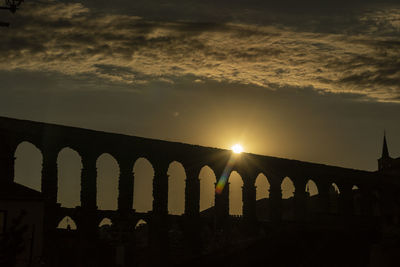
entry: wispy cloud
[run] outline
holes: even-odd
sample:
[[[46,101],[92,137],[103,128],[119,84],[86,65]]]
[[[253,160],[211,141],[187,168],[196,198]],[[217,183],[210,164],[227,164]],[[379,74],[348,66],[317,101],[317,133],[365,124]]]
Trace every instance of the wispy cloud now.
[[[111,14],[107,15],[90,10],[81,4],[50,1],[43,1],[39,3],[26,3],[16,18],[11,29],[2,29],[2,40],[0,44],[0,70],[12,70],[53,71],[69,75],[90,74],[109,81],[130,86],[136,86],[151,81],[158,80],[170,82],[182,76],[192,75],[197,80],[208,79],[231,83],[251,84],[267,88],[292,87],[312,87],[316,90],[338,93],[362,94],[371,99],[398,102],[400,93],[400,35],[399,31],[400,9],[388,8],[358,14],[353,20],[357,21],[356,25],[349,24],[346,31],[336,32],[300,29],[294,25],[236,23],[204,23],[185,21],[166,21],[162,22],[129,15]]]

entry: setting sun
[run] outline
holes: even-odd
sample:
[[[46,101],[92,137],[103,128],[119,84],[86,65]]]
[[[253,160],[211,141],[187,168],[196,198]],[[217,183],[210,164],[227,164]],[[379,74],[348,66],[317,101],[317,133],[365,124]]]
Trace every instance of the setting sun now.
[[[234,153],[238,154],[242,152],[243,151],[243,147],[239,144],[236,144],[231,147],[231,148]]]

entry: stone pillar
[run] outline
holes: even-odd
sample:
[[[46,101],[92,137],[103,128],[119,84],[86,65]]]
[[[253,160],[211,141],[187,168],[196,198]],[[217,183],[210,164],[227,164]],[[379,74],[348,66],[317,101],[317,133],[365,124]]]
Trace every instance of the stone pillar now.
[[[166,266],[169,262],[169,243],[168,230],[169,226],[168,219],[168,175],[167,173],[169,164],[159,161],[153,165],[154,167],[153,194],[154,199],[153,204],[153,214],[152,219],[149,225],[150,229],[150,244],[153,256],[152,261],[152,266]]]
[[[256,222],[257,218],[256,217],[256,188],[253,183],[253,180],[248,181],[250,182],[245,183],[242,189],[243,199],[243,216],[246,221],[251,222]]]
[[[43,153],[42,174],[42,182],[41,186],[42,192],[45,196],[48,203],[56,203],[57,201],[58,180],[57,157],[58,153],[55,151],[46,151]]]
[[[190,169],[186,169],[186,176],[185,198],[185,215],[188,216],[192,216],[197,217],[199,216],[200,202],[200,182],[199,178],[200,168],[194,168]]]
[[[118,210],[123,213],[126,213],[132,210],[133,204],[133,187],[134,183],[133,170],[133,163],[129,160],[120,160],[119,163],[120,172],[119,183],[118,207]]]
[[[273,222],[278,223],[281,221],[282,217],[282,192],[280,183],[276,182],[274,182],[270,184],[270,217],[272,221]]]
[[[44,255],[49,255],[51,252],[52,245],[54,238],[54,232],[57,226],[57,215],[58,211],[57,200],[58,178],[57,169],[57,151],[44,151],[43,153],[41,190],[46,199],[45,206],[45,216],[43,222],[43,229]]]
[[[96,166],[97,158],[95,155],[85,154],[81,154],[82,158],[81,185],[81,207],[79,210],[79,231],[81,240],[80,242],[82,246],[81,249],[84,254],[91,254],[87,251],[89,251],[96,239],[98,231],[97,204],[97,168]]]
[[[164,215],[168,214],[168,175],[167,173],[169,165],[165,164],[158,163],[154,164],[154,168],[153,191],[153,214],[160,214]]]
[[[366,193],[366,198],[365,203],[366,201],[366,209],[365,211],[367,216],[375,216],[374,212],[375,198],[374,193],[373,195],[372,190],[368,190]]]
[[[363,188],[361,188],[362,204],[362,214],[366,216],[373,216],[373,209],[374,197],[371,191],[367,189]]]
[[[15,159],[14,154],[16,150],[17,146],[17,142],[16,141],[0,131],[0,172],[2,176],[1,178],[0,176],[0,181],[4,181],[12,183],[14,180],[14,171]]]
[[[330,198],[329,193],[330,185],[326,183],[321,183],[319,184],[318,193],[319,211],[323,213],[330,213]]]
[[[340,188],[339,201],[339,208],[338,210],[340,215],[345,216],[349,216],[353,215],[353,205],[354,205],[353,201],[353,197],[352,186],[349,184],[345,184]]]
[[[1,172],[2,176],[0,179],[0,181],[5,181],[11,183],[13,182],[14,178],[14,169],[15,161],[14,152],[7,143],[4,143],[0,144],[0,174]],[[5,140],[0,140],[3,142],[8,142]],[[1,136],[0,136],[1,139],[3,137]]]
[[[200,203],[200,184],[199,175],[201,167],[194,167],[186,170],[186,175],[185,200],[184,230],[185,244],[185,254],[189,257],[195,257],[201,254],[202,248],[202,232],[199,215]]]
[[[229,182],[226,182],[226,183],[221,193],[215,193],[215,207],[216,227],[219,229],[223,228],[226,221],[229,215]],[[218,184],[215,184],[215,188],[216,186]]]
[[[300,187],[296,187],[296,189],[294,193],[294,200],[295,216],[295,220],[300,222],[305,220],[306,218],[306,210],[307,212],[306,203],[306,198],[307,196],[303,186],[298,186]]]
[[[82,208],[89,209],[97,209],[97,176],[96,157],[88,155],[84,155],[86,156],[82,156],[82,164],[83,166],[81,174],[81,204]]]
[[[294,177],[293,182],[295,187],[294,198],[294,219],[299,222],[304,221],[306,217],[307,206],[306,204],[307,196],[307,192],[305,191],[306,187],[307,179],[304,175],[298,175]]]

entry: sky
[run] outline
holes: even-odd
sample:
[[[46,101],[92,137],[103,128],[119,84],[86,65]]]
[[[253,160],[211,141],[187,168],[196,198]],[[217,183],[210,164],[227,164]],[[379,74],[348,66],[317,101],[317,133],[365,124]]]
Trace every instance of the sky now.
[[[305,0],[213,0],[142,0],[132,1],[122,0],[108,1],[98,0],[78,1],[34,0],[24,2],[15,15],[1,11],[0,19],[11,23],[10,28],[0,27],[0,115],[166,140],[224,148],[229,148],[236,143],[241,143],[246,152],[367,170],[376,170],[382,146],[383,131],[386,130],[390,155],[400,157],[400,3],[396,0]]]

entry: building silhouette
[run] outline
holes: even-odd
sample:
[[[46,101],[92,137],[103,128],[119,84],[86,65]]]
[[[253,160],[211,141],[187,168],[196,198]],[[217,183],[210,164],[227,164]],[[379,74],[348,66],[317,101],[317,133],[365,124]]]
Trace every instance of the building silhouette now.
[[[378,161],[378,170],[372,172],[246,153],[236,156],[227,150],[104,132],[45,123],[0,117],[0,173],[3,184],[14,184],[14,152],[21,142],[28,141],[39,149],[43,155],[41,195],[44,205],[43,223],[35,226],[43,229],[41,259],[30,262],[31,266],[212,266],[390,266],[396,261],[400,245],[399,209],[400,205],[400,158],[394,159],[390,157],[385,134],[381,157]],[[215,206],[200,212],[200,190],[199,173],[204,166],[208,166],[219,180],[236,170],[243,180],[242,194],[243,216],[229,216],[229,180],[221,192],[215,194]],[[80,207],[66,208],[57,203],[58,185],[57,154],[66,146],[78,152],[82,161],[80,197]],[[113,156],[120,167],[118,207],[115,211],[98,209],[96,201],[96,159],[105,152]],[[132,174],[133,162],[142,157],[148,159],[154,170],[152,212],[138,212],[132,209],[134,178]],[[186,176],[184,215],[168,215],[168,165],[174,161],[180,162],[185,170]],[[270,185],[268,199],[256,200],[255,180],[260,173],[265,174]],[[292,181],[294,188],[293,196],[283,198],[282,185],[285,180]],[[56,229],[66,215],[75,224],[64,229]],[[311,195],[309,190],[310,180],[318,190],[318,194]],[[106,217],[111,223],[98,226]]]
[[[392,173],[395,175],[399,173],[400,169],[400,157],[396,158],[394,158],[390,157],[389,152],[389,151],[386,139],[386,134],[384,134],[382,153],[381,158],[378,159],[378,170],[385,173]]]

